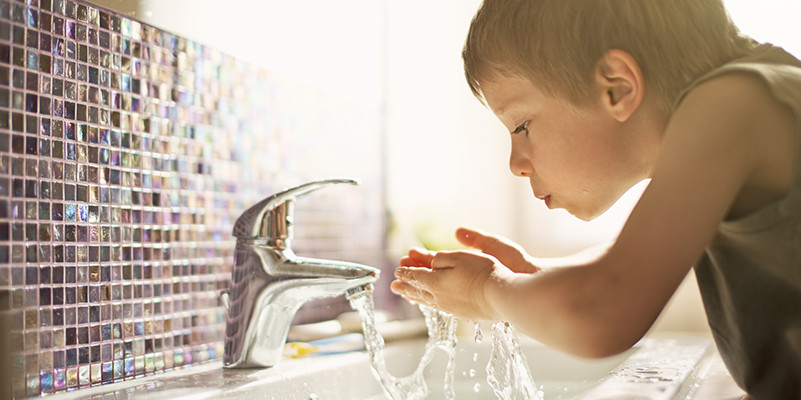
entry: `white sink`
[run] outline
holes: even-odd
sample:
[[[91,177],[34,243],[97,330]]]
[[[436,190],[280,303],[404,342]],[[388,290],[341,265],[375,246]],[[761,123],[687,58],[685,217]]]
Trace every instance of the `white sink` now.
[[[322,356],[307,356],[296,359],[283,359],[276,368],[223,370],[220,361],[153,376],[50,396],[51,399],[99,399],[116,398],[139,399],[318,399],[323,400],[386,399],[382,389],[370,369],[367,355],[364,351]],[[715,351],[709,338],[673,338],[669,339],[647,339],[621,355],[599,360],[579,359],[545,347],[534,341],[521,339],[521,346],[529,364],[536,385],[542,389],[546,399],[596,399],[631,398],[634,394],[639,399],[685,399],[698,386],[699,376]],[[456,400],[495,399],[484,372],[490,350],[488,339],[479,345],[463,337],[457,346],[455,380]],[[385,352],[389,371],[395,376],[407,375],[416,368],[424,349],[424,339],[390,343]],[[430,399],[442,399],[444,370],[446,361],[445,353],[437,350],[437,355],[426,371]]]
[[[710,339],[704,338],[647,339],[622,354],[608,358],[593,360],[578,358],[549,348],[529,339],[521,338],[521,348],[528,362],[533,379],[538,389],[542,390],[545,399],[608,399],[621,398],[654,399],[685,399],[689,393],[698,377],[697,373],[715,351]],[[457,400],[496,399],[487,381],[485,370],[491,349],[489,343],[477,344],[468,340],[463,340],[457,345],[454,389]],[[406,375],[413,371],[422,352],[422,344],[406,342],[394,345],[388,355],[388,367],[394,375]],[[426,370],[431,399],[444,399],[443,379],[446,362],[445,352],[441,352]]]

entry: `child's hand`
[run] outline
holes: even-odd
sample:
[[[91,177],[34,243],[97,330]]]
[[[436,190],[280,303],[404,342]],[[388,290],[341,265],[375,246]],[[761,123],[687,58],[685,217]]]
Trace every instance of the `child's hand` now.
[[[503,237],[490,234],[476,230],[464,228],[460,228],[456,230],[457,240],[464,245],[481,251],[486,254],[492,255],[513,272],[524,273],[531,273],[538,272],[540,269],[531,262],[527,253],[517,244]]]
[[[467,319],[475,320],[496,319],[495,313],[485,299],[485,290],[488,284],[502,284],[512,278],[515,272],[535,272],[540,270],[529,262],[525,253],[515,244],[504,239],[462,228],[455,233],[462,244],[481,250],[484,254],[468,251],[452,251],[432,252],[424,250],[413,249],[400,260],[400,266],[395,273],[396,279],[391,286],[392,291],[413,302],[433,307]]]
[[[391,284],[392,291],[411,302],[439,309],[470,320],[478,320],[493,319],[493,313],[484,297],[484,289],[488,281],[496,275],[512,274],[509,270],[492,256],[468,251],[449,251],[431,252],[413,249],[401,261],[401,266],[395,270],[396,281]]]

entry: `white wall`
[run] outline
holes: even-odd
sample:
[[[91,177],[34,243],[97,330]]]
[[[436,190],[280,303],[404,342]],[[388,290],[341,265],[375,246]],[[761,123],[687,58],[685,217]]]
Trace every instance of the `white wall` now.
[[[473,97],[464,81],[461,59],[461,51],[469,23],[480,2],[474,0],[389,0],[388,5],[388,60],[387,111],[389,200],[397,225],[396,246],[401,250],[417,243],[418,234],[436,247],[454,247],[453,230],[460,225],[474,226],[506,233],[512,232],[515,225],[515,211],[510,200],[513,178],[508,171],[506,150],[508,135],[492,114]]]

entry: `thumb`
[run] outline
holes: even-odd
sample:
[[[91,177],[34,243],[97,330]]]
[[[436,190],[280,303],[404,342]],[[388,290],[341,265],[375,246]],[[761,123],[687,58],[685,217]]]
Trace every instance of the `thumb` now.
[[[476,230],[465,228],[458,228],[456,231],[456,238],[463,245],[479,250],[484,253],[492,256],[513,271],[518,272],[536,272],[538,269],[530,263],[524,250],[517,244],[503,237]]]

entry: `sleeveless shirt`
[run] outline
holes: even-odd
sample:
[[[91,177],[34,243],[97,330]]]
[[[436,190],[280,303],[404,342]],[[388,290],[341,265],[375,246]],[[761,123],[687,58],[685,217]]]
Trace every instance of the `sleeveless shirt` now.
[[[760,77],[776,99],[790,108],[795,116],[799,147],[792,187],[784,197],[744,217],[734,220],[724,220],[719,226],[715,235],[694,267],[708,321],[717,347],[730,373],[739,386],[755,399],[801,399],[801,62],[780,48],[765,44],[757,47],[749,56],[727,63],[702,77],[687,88],[679,99],[703,81],[733,71],[750,73]]]

